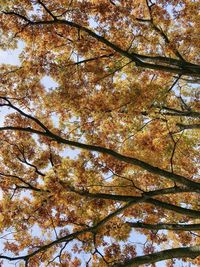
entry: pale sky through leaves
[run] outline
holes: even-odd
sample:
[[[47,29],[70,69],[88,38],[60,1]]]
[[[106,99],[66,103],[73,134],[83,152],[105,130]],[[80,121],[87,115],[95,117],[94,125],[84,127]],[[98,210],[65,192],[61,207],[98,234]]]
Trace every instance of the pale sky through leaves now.
[[[11,50],[11,49],[7,51],[0,50],[0,63],[3,64],[10,64],[16,66],[20,66],[20,63],[19,56],[23,49],[24,45],[22,42],[17,43],[19,44],[17,49]],[[58,85],[58,83],[53,80],[50,76],[45,76],[41,79],[41,83],[45,86],[46,90],[51,90],[55,89]],[[141,243],[141,247],[145,240],[145,236],[139,234],[134,232],[134,229],[129,239],[130,242]],[[72,150],[68,146],[64,152],[62,152],[62,155],[71,157],[72,158],[76,157],[77,154],[78,156],[79,151],[78,149]],[[5,115],[9,114],[9,112],[5,107],[4,110],[1,109],[0,112],[1,117],[0,118],[0,123],[2,123]],[[166,261],[162,261],[162,262],[155,263],[157,267],[163,267]],[[33,231],[36,235],[40,235],[40,234],[37,227],[34,227]],[[13,263],[6,261],[6,266],[4,267],[14,266],[14,263]],[[88,260],[88,258],[87,254],[82,254],[82,259],[87,260]],[[138,253],[142,255],[142,248],[140,252],[139,245],[138,249]],[[0,241],[0,252],[2,248]],[[184,263],[180,263],[182,267]],[[179,261],[177,261],[177,264],[179,264]],[[81,265],[84,267],[84,263]],[[192,266],[190,267],[194,266],[196,265],[190,265]],[[179,267],[179,265],[176,266]],[[68,245],[71,246],[73,245]]]
[[[89,260],[88,266],[108,266],[144,263],[148,266],[156,260],[155,267],[169,266],[182,267],[192,266],[189,261],[195,263],[200,262],[200,251],[198,229],[200,230],[198,196],[200,189],[197,164],[199,153],[197,146],[199,134],[199,124],[198,83],[200,75],[199,46],[199,24],[197,18],[198,1],[181,0],[177,6],[176,1],[150,0],[131,0],[45,1],[2,1],[2,44],[6,51],[0,50],[1,77],[0,118],[1,156],[0,172],[2,194],[0,220],[0,228],[4,234],[3,230],[17,229],[10,242],[5,243],[0,258],[12,257],[13,262],[20,258],[30,266],[54,263],[78,265],[80,258],[84,267],[85,261]],[[10,49],[18,43],[18,48]],[[162,259],[170,259],[167,263]]]

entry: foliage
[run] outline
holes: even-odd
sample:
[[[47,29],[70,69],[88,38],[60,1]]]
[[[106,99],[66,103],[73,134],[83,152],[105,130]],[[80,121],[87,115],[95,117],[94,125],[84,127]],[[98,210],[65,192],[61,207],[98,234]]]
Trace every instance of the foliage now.
[[[198,95],[200,76],[200,59],[198,54],[200,43],[199,1],[181,0],[177,1],[113,0],[84,1],[78,0],[3,0],[1,4],[1,49],[16,49],[18,41],[23,41],[25,46],[20,56],[21,66],[1,64],[0,107],[8,112],[0,129],[1,145],[0,180],[1,178],[0,225],[4,248],[0,257],[6,265],[7,260],[17,262],[21,266],[116,266],[155,266],[156,262],[166,260],[166,266],[175,266],[177,257],[188,263],[200,265],[200,216],[199,203],[200,185],[198,175],[199,108]],[[47,89],[41,82],[42,77],[50,77],[59,85],[54,88]],[[138,237],[143,241],[138,244]]]

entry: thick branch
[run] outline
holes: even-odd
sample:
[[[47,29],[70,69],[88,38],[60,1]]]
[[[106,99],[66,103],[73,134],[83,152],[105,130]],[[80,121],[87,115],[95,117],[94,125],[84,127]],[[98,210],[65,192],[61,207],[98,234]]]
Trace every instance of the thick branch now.
[[[172,116],[182,116],[187,117],[200,118],[200,112],[192,111],[183,111],[167,107],[163,106],[162,108],[161,106],[161,110],[167,110],[168,112],[165,111],[161,114]]]
[[[46,245],[42,246],[38,249],[33,252],[23,256],[11,257],[0,255],[0,259],[6,259],[10,261],[23,260],[28,260],[39,253],[43,252],[47,250],[53,246],[57,245],[64,242],[70,241],[77,238],[80,235],[86,233],[93,233],[95,232],[107,222],[114,217],[128,208],[133,204],[136,202],[132,201],[119,208],[107,216],[95,225],[79,231],[77,231],[73,233],[57,239]]]
[[[146,195],[145,196],[145,192],[142,197],[131,196],[121,195],[116,195],[101,193],[89,193],[88,191],[78,190],[77,190],[72,187],[66,186],[64,182],[60,181],[61,184],[67,189],[80,195],[82,195],[90,198],[99,199],[109,199],[118,201],[127,202],[133,201],[135,203],[148,203],[153,205],[159,207],[172,211],[174,211],[180,214],[186,215],[195,218],[200,218],[200,211],[196,210],[188,209],[184,208],[171,204],[155,199],[150,198],[150,196]],[[158,196],[161,192],[161,189],[157,194]],[[156,194],[155,192],[154,197]]]
[[[125,162],[130,164],[133,165],[141,167],[143,169],[155,174],[162,176],[171,180],[177,183],[180,183],[189,187],[189,188],[200,189],[200,184],[188,179],[183,176],[167,171],[151,165],[141,160],[123,155],[111,149],[106,148],[99,146],[86,144],[74,141],[71,141],[67,139],[65,139],[49,131],[43,132],[33,129],[29,127],[24,128],[22,127],[6,126],[4,127],[0,127],[0,131],[10,130],[15,131],[23,131],[31,133],[35,133],[37,134],[46,136],[60,143],[90,151],[94,151],[108,155],[109,155],[117,159],[117,160]]]
[[[134,267],[139,266],[143,264],[150,264],[161,261],[170,259],[179,258],[191,258],[193,259],[199,256],[200,254],[200,246],[198,245],[196,246],[188,247],[184,247],[171,249],[165,250],[147,255],[143,256],[136,257],[130,260],[126,261],[122,263],[111,265],[113,267]]]
[[[195,231],[200,230],[200,224],[172,224],[162,223],[154,224],[150,224],[139,222],[134,223],[132,222],[125,222],[131,227],[136,228],[140,228],[152,230],[171,230],[175,231],[179,230],[184,231]]]
[[[185,124],[177,123],[177,126],[180,127],[181,130],[190,129],[200,129],[200,124]]]
[[[28,114],[24,112],[20,109],[11,103],[10,100],[6,97],[0,97],[0,99],[2,99],[6,101],[7,103],[8,104],[3,104],[1,105],[7,106],[15,110],[20,114],[25,117],[32,120],[33,121],[44,130],[48,132],[48,128],[42,123],[41,122],[41,121],[34,117],[29,114]]]
[[[195,218],[200,218],[200,212],[199,210],[195,210],[183,208],[175,205],[164,202],[159,200],[153,199],[147,199],[145,202],[162,208],[165,209],[169,210],[174,211],[177,213],[182,214],[186,216],[189,216]]]
[[[124,50],[110,41],[104,37],[97,34],[91,30],[85,27],[74,22],[62,19],[58,19],[58,18],[52,20],[46,21],[32,21],[26,17],[22,15],[12,11],[9,12],[2,12],[5,14],[10,15],[14,15],[27,22],[31,25],[50,25],[61,24],[69,26],[77,29],[82,31],[86,33],[100,42],[111,48],[115,51],[124,56],[128,58],[135,63],[137,67],[141,67],[144,68],[157,70],[162,71],[183,75],[196,76],[200,76],[200,66],[193,64],[180,60],[175,60],[175,67],[170,65],[174,62],[174,59],[170,59],[171,64],[170,63],[167,67],[166,65],[162,65],[162,63],[166,64],[166,58],[164,57],[159,57],[160,59],[159,64],[154,64],[142,61],[142,57],[146,57],[147,60],[147,57],[150,61],[154,62],[154,57],[148,56],[139,55],[132,53],[127,52],[129,51]],[[156,57],[157,61],[158,57]]]

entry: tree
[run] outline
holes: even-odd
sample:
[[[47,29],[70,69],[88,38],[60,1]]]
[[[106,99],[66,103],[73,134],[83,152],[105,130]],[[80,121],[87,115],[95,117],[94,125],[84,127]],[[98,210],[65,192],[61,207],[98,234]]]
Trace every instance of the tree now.
[[[199,113],[198,93],[200,77],[199,39],[200,33],[198,14],[200,2],[185,0],[154,1],[108,0],[89,1],[71,0],[35,0],[5,1],[1,2],[1,49],[16,48],[19,40],[23,41],[25,46],[20,56],[21,65],[17,67],[2,63],[1,73],[0,106],[9,112],[0,128],[1,142],[0,176],[1,180],[0,225],[4,249],[0,256],[4,264],[7,260],[17,262],[23,266],[125,266],[155,266],[156,262],[166,260],[166,266],[175,266],[176,259],[180,258],[187,263],[200,264],[200,217],[199,202],[200,188],[198,168]],[[55,80],[59,86],[47,90],[40,80],[47,76]],[[136,242],[138,236],[144,240],[142,246]]]

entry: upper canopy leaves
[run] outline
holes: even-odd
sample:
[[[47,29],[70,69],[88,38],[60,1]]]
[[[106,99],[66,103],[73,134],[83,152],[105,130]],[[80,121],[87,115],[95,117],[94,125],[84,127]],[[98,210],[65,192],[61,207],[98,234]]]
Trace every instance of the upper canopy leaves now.
[[[72,1],[23,0],[19,1],[1,1],[1,47],[6,50],[16,48],[21,40],[24,46],[20,55],[21,66],[1,65],[0,107],[4,113],[0,127],[1,142],[0,151],[0,176],[1,180],[0,227],[4,239],[7,234],[15,241],[5,240],[1,259],[13,261],[23,260],[26,266],[77,266],[136,266],[176,258],[183,258],[187,261],[199,264],[199,197],[200,187],[198,173],[199,108],[198,95],[200,76],[199,41],[198,37],[200,27],[198,17],[199,1],[145,1],[107,1]],[[143,241],[143,257],[136,241],[140,236]],[[44,76],[51,86],[47,86],[42,81]],[[56,85],[51,84],[52,78]]]

